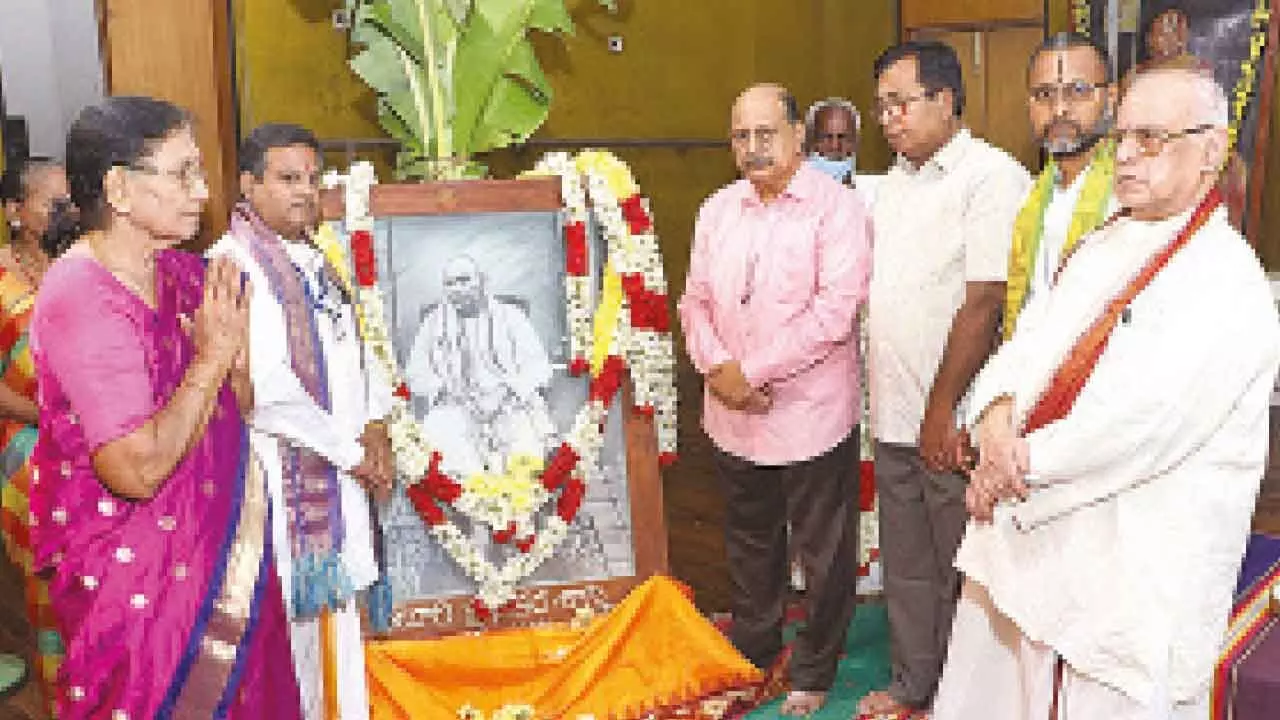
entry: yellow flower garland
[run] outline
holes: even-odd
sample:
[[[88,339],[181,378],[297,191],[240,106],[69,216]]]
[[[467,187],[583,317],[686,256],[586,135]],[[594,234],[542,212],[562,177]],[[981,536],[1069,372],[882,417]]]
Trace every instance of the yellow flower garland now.
[[[590,360],[591,372],[594,377],[599,375],[610,352],[617,325],[618,317],[621,312],[624,300],[624,295],[620,276],[614,270],[611,262],[605,265],[602,296],[594,319],[593,330],[592,354]]]

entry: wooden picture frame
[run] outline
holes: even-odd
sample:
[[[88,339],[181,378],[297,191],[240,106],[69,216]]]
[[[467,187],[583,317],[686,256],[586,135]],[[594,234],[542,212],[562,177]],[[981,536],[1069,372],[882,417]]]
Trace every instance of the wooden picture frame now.
[[[391,631],[380,639],[424,639],[459,633],[569,621],[586,611],[603,614],[623,599],[630,590],[652,576],[668,571],[667,539],[663,508],[662,484],[653,419],[632,408],[629,383],[625,383],[622,398],[609,412],[622,414],[633,568],[631,575],[558,584],[520,586],[512,608],[483,621],[476,611],[473,595],[449,595],[409,600],[395,599]],[[562,208],[559,180],[553,177],[518,180],[494,180],[376,185],[371,188],[370,210],[376,221],[394,218],[474,214],[559,212]],[[323,219],[337,222],[343,218],[343,193],[329,189],[322,194]],[[366,621],[366,635],[373,636]]]
[[[1202,60],[1226,92],[1234,121],[1234,100],[1242,64],[1248,57],[1250,41],[1257,26],[1251,21],[1257,6],[1256,0],[1124,0],[1127,19],[1114,29],[1108,24],[1108,0],[1092,0],[1089,4],[1089,34],[1103,47],[1114,46],[1112,60],[1115,76],[1121,80],[1127,79],[1132,71],[1149,65],[1151,52],[1147,39],[1157,16],[1172,11],[1179,13],[1186,19],[1185,43],[1188,54]],[[1264,31],[1265,47],[1254,68],[1253,82],[1233,156],[1225,169],[1221,187],[1232,221],[1256,250],[1265,234],[1263,226],[1263,205],[1275,76],[1275,47],[1280,38],[1280,21],[1273,6]]]

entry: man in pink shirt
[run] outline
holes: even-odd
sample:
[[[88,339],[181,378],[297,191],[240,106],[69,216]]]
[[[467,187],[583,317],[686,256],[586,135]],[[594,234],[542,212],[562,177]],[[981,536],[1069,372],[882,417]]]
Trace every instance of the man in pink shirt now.
[[[861,397],[858,377],[857,310],[867,299],[871,254],[869,215],[858,194],[803,163],[804,127],[793,95],[777,85],[758,85],[740,95],[732,110],[731,145],[743,179],[721,189],[704,203],[697,220],[690,269],[680,309],[688,353],[706,382],[703,426],[716,447],[716,464],[726,496],[726,547],[734,593],[733,643],[758,667],[770,668],[781,653],[784,598],[787,584],[787,522],[806,576],[808,625],[796,640],[790,668],[792,691],[782,709],[785,715],[806,715],[820,708],[834,679],[838,657],[855,604],[858,513],[856,474]]]

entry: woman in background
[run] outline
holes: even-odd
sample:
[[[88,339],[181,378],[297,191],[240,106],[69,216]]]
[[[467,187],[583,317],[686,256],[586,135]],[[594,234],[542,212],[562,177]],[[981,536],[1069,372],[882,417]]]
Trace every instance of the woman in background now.
[[[271,554],[267,495],[260,466],[250,453],[243,416],[252,408],[247,355],[248,293],[238,270],[226,260],[205,265],[196,257],[171,248],[196,235],[208,191],[187,115],[177,107],[149,98],[113,97],[83,111],[68,134],[66,162],[70,191],[84,231],[69,248],[55,238],[48,250],[58,258],[46,273],[32,318],[31,340],[39,386],[40,433],[33,456],[32,533],[36,567],[49,575],[49,594],[67,650],[58,677],[56,707],[61,718],[298,720],[301,716],[280,586]]]
[[[51,210],[68,202],[67,180],[62,165],[45,160],[29,160],[7,169],[0,179],[0,202],[9,232],[9,244],[0,250],[0,530],[7,554],[24,575],[27,610],[37,642],[34,669],[47,702],[52,698],[50,690],[63,651],[48,602],[46,583],[33,573],[29,528],[30,454],[35,443],[37,418],[34,368],[29,350],[27,330],[36,292],[49,261],[41,246],[50,225]],[[17,675],[16,684],[26,672],[23,659],[11,656],[0,659],[0,666]]]

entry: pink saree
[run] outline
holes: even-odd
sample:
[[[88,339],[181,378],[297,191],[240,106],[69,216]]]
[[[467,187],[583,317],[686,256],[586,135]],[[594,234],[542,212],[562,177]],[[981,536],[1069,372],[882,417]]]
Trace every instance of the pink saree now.
[[[270,549],[269,507],[260,468],[249,452],[246,431],[229,386],[224,385],[209,424],[153,498],[136,502],[113,495],[96,477],[90,454],[138,428],[171,398],[194,355],[184,325],[201,302],[203,266],[199,259],[176,250],[157,254],[156,309],[149,308],[92,258],[68,253],[49,270],[36,304],[30,333],[39,386],[40,434],[33,456],[31,523],[36,567],[50,578],[50,599],[60,623],[67,654],[58,674],[56,704],[63,719],[211,718],[293,720],[301,717],[280,587]]]

